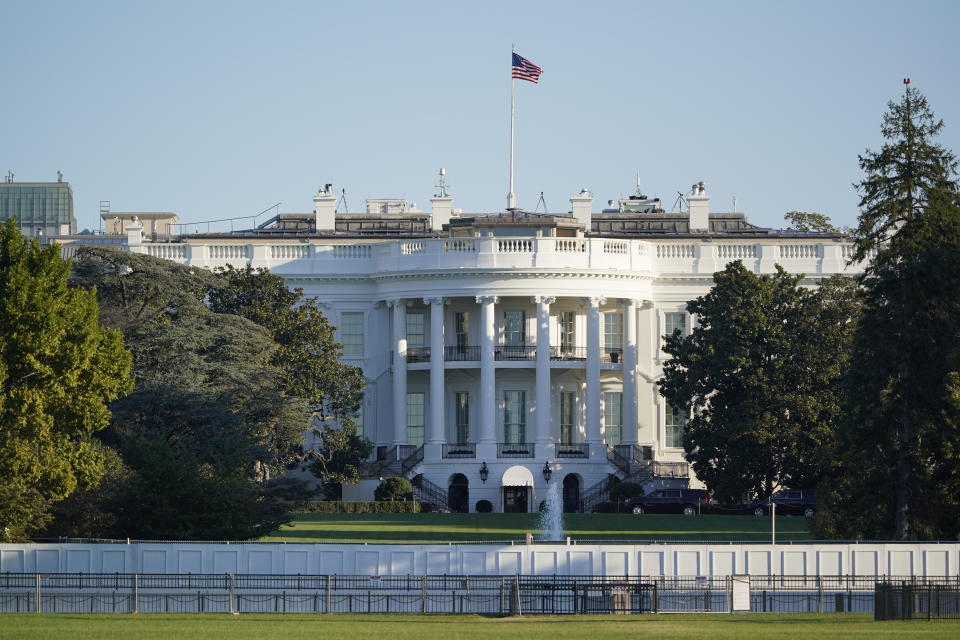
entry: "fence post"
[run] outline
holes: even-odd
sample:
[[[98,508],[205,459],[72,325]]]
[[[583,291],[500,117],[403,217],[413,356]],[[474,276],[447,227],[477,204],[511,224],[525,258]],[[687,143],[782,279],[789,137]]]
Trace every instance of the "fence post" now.
[[[133,574],[132,579],[132,588],[131,609],[130,613],[134,614],[138,613],[138,574]]]
[[[422,574],[421,579],[421,613],[426,613],[427,609],[427,591],[426,582],[427,576]]]
[[[328,573],[325,577],[325,600],[324,613],[330,613],[330,603],[331,595],[330,580],[330,576]]]
[[[818,590],[817,613],[822,613],[823,607],[823,593],[822,576],[817,575]]]
[[[42,612],[41,597],[41,575],[36,573],[35,578],[35,612],[38,614]]]

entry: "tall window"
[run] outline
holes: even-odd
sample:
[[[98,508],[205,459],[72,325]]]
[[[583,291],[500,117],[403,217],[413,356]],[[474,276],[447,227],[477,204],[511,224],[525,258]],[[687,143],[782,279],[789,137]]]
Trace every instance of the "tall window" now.
[[[574,443],[575,409],[575,394],[572,392],[562,392],[560,398],[560,443],[566,445]]]
[[[341,341],[344,356],[363,356],[364,350],[363,312],[345,312],[341,314],[341,324],[340,328],[341,336]]]
[[[665,447],[681,448],[683,445],[683,435],[686,422],[686,414],[682,409],[671,404],[667,404],[665,412]]]
[[[468,334],[469,336],[468,312],[455,312],[454,317],[456,340],[456,345],[459,351],[465,350],[469,343]]]
[[[424,427],[425,423],[424,400],[424,393],[407,393],[407,444],[421,446],[424,442]]]
[[[623,315],[620,313],[604,313],[604,348],[607,353],[622,351],[623,343]]]
[[[525,395],[525,391],[504,391],[504,417],[505,443],[510,444],[526,444],[525,431],[526,410]]]
[[[424,348],[424,313],[407,313],[406,318],[406,336],[408,348],[413,349]]]
[[[622,419],[622,392],[605,392],[603,397],[605,440],[606,444],[612,446],[620,445],[622,441],[623,426]]]
[[[572,351],[575,345],[575,314],[571,311],[564,311],[559,313],[560,346],[561,351],[566,352]]]
[[[361,394],[360,403],[357,410],[352,416],[355,428],[355,434],[359,437],[364,437],[364,421],[363,398]]]
[[[684,312],[671,312],[669,313],[665,313],[665,334],[672,335],[675,331],[679,330],[681,336],[687,335],[687,320],[688,314]]]
[[[470,442],[469,421],[469,394],[466,392],[456,392],[455,397],[456,427],[456,444],[466,444]]]
[[[521,346],[525,345],[525,311],[518,311],[510,310],[504,312],[504,344],[508,346]]]

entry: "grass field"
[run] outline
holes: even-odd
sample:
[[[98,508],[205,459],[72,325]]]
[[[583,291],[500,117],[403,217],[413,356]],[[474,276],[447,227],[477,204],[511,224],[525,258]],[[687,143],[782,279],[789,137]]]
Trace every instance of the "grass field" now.
[[[385,634],[392,640],[426,640],[454,638],[461,640],[583,640],[621,639],[634,637],[684,639],[739,639],[764,640],[844,638],[870,638],[874,640],[912,638],[955,640],[960,634],[960,620],[875,622],[869,614],[638,615],[630,616],[549,616],[501,618],[486,618],[477,616],[407,615],[281,615],[247,614],[232,616],[217,614],[66,615],[6,614],[0,616],[0,640],[149,640],[172,639],[209,640],[262,640],[267,637],[288,640],[362,639],[381,638]]]
[[[538,514],[475,514],[392,514],[362,515],[314,514],[297,516],[293,523],[261,539],[265,541],[340,542],[364,541],[375,542],[477,542],[522,540],[526,532],[537,532]],[[610,514],[565,514],[566,535],[576,540],[628,541],[646,540],[669,541],[747,541],[770,542],[770,519],[746,516],[703,515],[699,516]],[[798,516],[777,517],[777,541],[806,541],[811,539],[806,529],[806,519]]]

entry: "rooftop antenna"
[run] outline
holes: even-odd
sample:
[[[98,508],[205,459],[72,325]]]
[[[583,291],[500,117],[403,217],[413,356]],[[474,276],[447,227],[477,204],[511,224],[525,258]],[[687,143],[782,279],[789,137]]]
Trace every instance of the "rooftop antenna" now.
[[[541,190],[538,202],[535,208],[534,213],[538,211],[541,204],[543,204],[544,211],[542,212],[546,213],[548,212],[544,197],[544,192]]]
[[[58,183],[62,183],[63,181],[64,174],[63,174],[62,170],[58,170],[57,173],[57,179]]]
[[[446,174],[446,168],[440,168],[439,173],[439,180],[437,185],[434,185],[439,189],[439,193],[435,196],[443,198],[449,197],[448,189],[448,185],[445,178]]]
[[[733,214],[737,212],[737,198],[734,194],[732,197],[733,210]]]
[[[11,171],[13,170],[8,170],[8,173],[6,177],[6,182],[8,183],[12,183],[15,174]]]
[[[640,175],[638,171],[636,174],[636,188],[635,195],[642,198],[643,196],[641,189],[640,182]]]
[[[672,208],[671,211],[672,212],[676,210],[678,206],[681,207],[681,212],[683,209],[683,207],[687,206],[687,202],[682,191],[677,191],[678,195]]]
[[[343,204],[343,213],[347,213],[349,211],[345,195],[345,188],[342,188],[341,192],[341,196],[335,208],[335,213],[339,211],[341,201]]]

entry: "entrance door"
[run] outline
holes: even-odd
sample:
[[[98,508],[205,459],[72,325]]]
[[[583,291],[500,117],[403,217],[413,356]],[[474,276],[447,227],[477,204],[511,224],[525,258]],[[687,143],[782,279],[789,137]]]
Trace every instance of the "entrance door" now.
[[[468,479],[462,474],[455,474],[452,478],[448,490],[448,506],[451,511],[455,513],[466,513],[469,509],[469,496]]]
[[[504,513],[528,513],[528,487],[503,487],[504,503]]]
[[[580,484],[578,476],[574,474],[569,474],[564,478],[563,485],[563,510],[567,513],[573,513],[579,511],[580,491]]]

